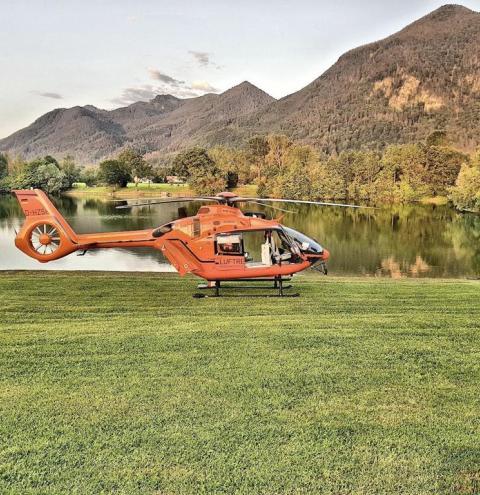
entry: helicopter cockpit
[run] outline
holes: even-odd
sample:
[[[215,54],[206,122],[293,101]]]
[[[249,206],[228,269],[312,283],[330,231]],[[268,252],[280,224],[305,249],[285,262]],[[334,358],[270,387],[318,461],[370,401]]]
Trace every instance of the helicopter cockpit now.
[[[319,243],[313,239],[300,232],[288,227],[282,226],[282,229],[284,232],[290,239],[302,252],[306,254],[317,255],[322,255],[324,251],[323,247]]]

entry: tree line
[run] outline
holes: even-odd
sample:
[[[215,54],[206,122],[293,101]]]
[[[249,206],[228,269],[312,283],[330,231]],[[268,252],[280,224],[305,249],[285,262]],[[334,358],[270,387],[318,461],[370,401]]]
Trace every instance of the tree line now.
[[[116,158],[105,160],[97,167],[80,167],[75,164],[73,157],[67,155],[61,162],[49,155],[29,161],[25,161],[20,157],[12,159],[4,154],[0,154],[0,192],[7,192],[14,189],[39,188],[51,194],[55,194],[71,189],[75,183],[84,183],[88,186],[93,186],[101,184],[116,187],[125,187],[130,182],[137,182],[143,178],[156,179],[161,182],[163,177],[156,177],[151,164],[146,161],[140,151],[128,148],[120,153]]]
[[[49,155],[29,161],[24,161],[20,156],[13,159],[4,154],[0,154],[0,192],[7,192],[13,189],[21,189],[36,188],[41,189],[49,193],[57,193],[71,188],[73,183],[79,180],[81,169],[75,165],[73,158],[69,155],[59,162],[53,157]]]
[[[480,152],[470,156],[451,147],[444,132],[435,132],[430,135],[425,142],[388,146],[382,151],[344,151],[334,156],[321,155],[314,147],[297,143],[283,135],[254,136],[237,149],[219,146],[208,149],[197,147],[172,155],[153,158],[146,157],[138,150],[127,148],[114,158],[103,161],[98,167],[77,167],[70,156],[59,162],[50,156],[26,162],[20,159],[12,160],[0,153],[0,191],[18,188],[37,187],[51,193],[60,192],[69,188],[76,182],[84,182],[88,185],[106,184],[115,187],[124,187],[129,183],[147,179],[156,182],[165,182],[167,175],[175,175],[184,179],[195,193],[208,195],[241,185],[256,184],[259,196],[274,196],[294,199],[355,201],[375,205],[413,202],[429,196],[447,196],[459,210],[480,211]]]
[[[445,132],[434,132],[424,142],[412,144],[387,146],[383,151],[345,151],[335,156],[323,156],[313,147],[296,143],[284,135],[258,136],[251,138],[242,149],[218,147],[209,149],[195,148],[176,154],[171,165],[171,171],[185,177],[196,193],[203,194],[212,194],[228,187],[253,183],[257,184],[259,196],[281,197],[304,200],[331,200],[354,201],[375,205],[414,202],[426,197],[447,196],[459,210],[480,211],[480,152],[471,156],[457,150],[449,145]]]

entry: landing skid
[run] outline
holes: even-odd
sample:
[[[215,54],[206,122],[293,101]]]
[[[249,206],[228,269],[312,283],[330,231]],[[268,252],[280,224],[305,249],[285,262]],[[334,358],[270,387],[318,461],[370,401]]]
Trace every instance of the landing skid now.
[[[298,297],[300,293],[285,293],[285,291],[292,288],[291,284],[285,285],[284,282],[288,282],[292,278],[273,277],[275,278],[242,279],[233,279],[218,281],[211,281],[214,283],[204,283],[198,284],[198,289],[213,292],[210,294],[200,293],[196,293],[192,296],[195,298],[218,297]],[[255,289],[274,290],[278,292],[274,294],[221,294],[220,289],[226,290],[231,289]],[[221,285],[225,282],[230,283],[239,283],[246,282],[250,283],[269,282],[274,284],[272,286],[241,285],[236,286],[226,285]]]

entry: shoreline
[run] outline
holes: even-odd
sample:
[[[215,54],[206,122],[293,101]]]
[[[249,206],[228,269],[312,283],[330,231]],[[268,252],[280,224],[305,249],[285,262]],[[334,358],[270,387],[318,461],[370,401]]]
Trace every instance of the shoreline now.
[[[294,275],[294,279],[298,282],[304,280],[310,282],[316,282],[320,283],[325,282],[387,282],[398,283],[409,282],[432,283],[452,283],[475,282],[480,281],[480,275],[476,276],[465,276],[464,278],[452,277],[408,277],[406,276],[397,278],[393,277],[370,275],[332,275],[324,276],[314,273],[300,273]],[[87,270],[73,269],[69,270],[21,269],[0,269],[0,277],[11,275],[25,274],[63,275],[71,274],[80,275],[97,275],[106,277],[111,276],[130,276],[141,277],[154,276],[158,278],[164,277],[167,278],[175,277],[186,282],[193,281],[201,282],[204,279],[191,275],[182,278],[176,271],[130,271],[120,270],[116,271],[100,270]]]

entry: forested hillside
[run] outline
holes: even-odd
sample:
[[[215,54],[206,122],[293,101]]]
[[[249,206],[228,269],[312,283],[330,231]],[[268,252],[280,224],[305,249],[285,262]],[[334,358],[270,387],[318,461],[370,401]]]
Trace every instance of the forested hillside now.
[[[305,88],[260,111],[260,115],[255,116],[252,125],[262,129],[278,131],[311,144],[328,153],[360,148],[377,149],[393,143],[409,143],[425,139],[435,129],[445,130],[458,147],[472,151],[480,142],[480,14],[461,6],[446,5],[386,39],[353,50],[343,55],[334,66]]]

